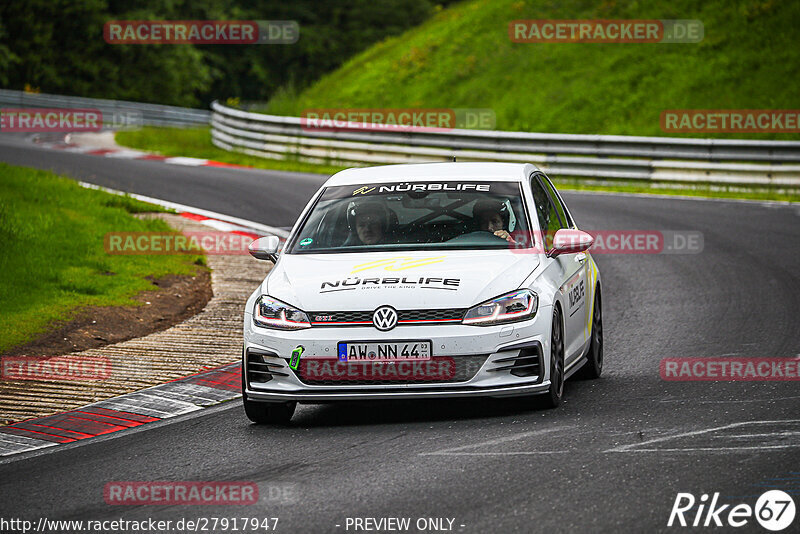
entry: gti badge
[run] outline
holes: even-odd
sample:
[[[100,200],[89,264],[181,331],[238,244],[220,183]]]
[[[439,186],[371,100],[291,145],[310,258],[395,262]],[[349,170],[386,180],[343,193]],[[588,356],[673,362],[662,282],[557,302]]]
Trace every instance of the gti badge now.
[[[372,320],[375,327],[381,331],[387,331],[392,329],[397,325],[398,317],[396,310],[389,306],[382,306],[375,310]]]

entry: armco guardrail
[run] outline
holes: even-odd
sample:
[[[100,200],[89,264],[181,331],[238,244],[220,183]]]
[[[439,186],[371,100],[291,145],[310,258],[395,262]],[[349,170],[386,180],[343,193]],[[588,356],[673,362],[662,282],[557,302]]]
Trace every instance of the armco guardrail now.
[[[553,176],[606,179],[627,179],[791,186],[800,186],[800,142],[787,141],[733,140],[591,135],[553,134],[478,130],[420,131],[406,132],[370,130],[359,127],[331,130],[316,130],[302,126],[300,118],[252,113],[227,107],[216,102],[212,104],[212,142],[219,148],[272,159],[296,158],[302,161],[351,165],[450,161],[454,156],[460,161],[532,162]]]
[[[172,106],[132,102],[23,92],[14,90],[0,89],[0,107],[13,108],[84,108],[99,109],[103,114],[104,123],[108,126],[113,126],[116,121],[118,126],[136,126],[132,122],[144,125],[165,126],[190,126],[205,125],[209,123],[211,115],[210,111]]]

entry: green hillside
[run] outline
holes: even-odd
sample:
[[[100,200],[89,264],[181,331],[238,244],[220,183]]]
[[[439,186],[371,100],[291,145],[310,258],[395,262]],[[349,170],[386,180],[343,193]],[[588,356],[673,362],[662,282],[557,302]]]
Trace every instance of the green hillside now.
[[[660,2],[505,0],[472,0],[447,8],[422,25],[398,37],[388,39],[358,55],[299,95],[283,93],[273,99],[265,111],[296,116],[306,108],[333,107],[366,108],[382,107],[491,108],[496,112],[498,129],[547,132],[640,135],[666,135],[659,126],[660,111],[667,109],[800,109],[800,48],[796,31],[800,23],[800,2],[773,0],[676,0]],[[697,44],[666,44],[512,43],[508,36],[508,23],[517,19],[698,19],[704,23],[705,39]],[[696,137],[729,137],[798,139],[798,134],[692,134]]]

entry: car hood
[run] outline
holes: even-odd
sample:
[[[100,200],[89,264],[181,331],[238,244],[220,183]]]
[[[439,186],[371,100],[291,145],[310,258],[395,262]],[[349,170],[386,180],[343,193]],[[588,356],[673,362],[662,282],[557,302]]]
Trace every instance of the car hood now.
[[[481,251],[414,252],[283,255],[262,286],[262,292],[306,311],[366,311],[386,304],[401,309],[467,308],[519,287],[538,265],[538,255],[516,253],[509,250],[485,250]]]

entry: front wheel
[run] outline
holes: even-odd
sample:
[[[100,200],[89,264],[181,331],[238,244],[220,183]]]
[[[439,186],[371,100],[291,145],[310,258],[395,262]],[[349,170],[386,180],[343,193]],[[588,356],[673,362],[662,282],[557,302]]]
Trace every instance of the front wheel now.
[[[296,408],[297,402],[282,402],[278,403],[270,402],[258,402],[249,400],[245,398],[243,400],[245,413],[250,420],[256,424],[287,425],[290,421]]]
[[[242,395],[244,410],[246,415],[250,421],[257,424],[280,425],[287,425],[294,413],[297,403],[295,402],[260,402],[249,400],[246,393],[246,387],[243,366],[242,379]]]
[[[544,396],[542,394],[544,407],[553,408],[559,406],[563,397],[564,387],[564,345],[563,328],[560,309],[557,307],[554,308],[551,332],[550,361],[550,386]]]

